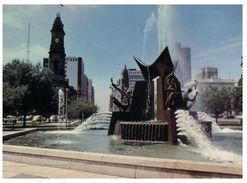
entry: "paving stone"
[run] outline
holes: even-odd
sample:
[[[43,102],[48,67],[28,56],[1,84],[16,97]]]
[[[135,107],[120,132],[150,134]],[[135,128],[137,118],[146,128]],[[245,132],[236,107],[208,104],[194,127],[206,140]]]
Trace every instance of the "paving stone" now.
[[[27,164],[18,163],[6,161],[3,161],[3,178],[119,178],[116,176],[112,176],[108,175],[100,174],[71,170],[56,168],[44,166],[31,165]]]

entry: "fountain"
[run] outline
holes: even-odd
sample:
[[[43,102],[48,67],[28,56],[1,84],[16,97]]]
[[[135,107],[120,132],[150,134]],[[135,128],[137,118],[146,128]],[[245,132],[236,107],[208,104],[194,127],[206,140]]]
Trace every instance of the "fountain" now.
[[[176,120],[179,132],[178,131],[178,136],[186,136],[187,139],[190,143],[192,151],[196,152],[205,156],[219,160],[224,160],[230,162],[240,162],[242,158],[234,153],[225,151],[222,149],[213,145],[205,133],[201,126],[189,113],[189,111],[183,110],[177,110],[176,112],[176,116],[177,120]],[[218,126],[215,122],[213,130],[217,129],[216,133],[220,131],[221,132],[225,130],[220,130],[219,126]],[[200,112],[201,117],[207,118],[209,120],[210,117],[205,113]],[[234,131],[233,129],[232,132]]]
[[[110,112],[99,112],[101,113],[97,113],[93,114],[87,119],[79,126],[77,128],[76,127],[74,131],[79,132],[86,130],[94,130],[92,129],[101,130],[107,130],[109,126],[110,120],[112,113]]]
[[[172,62],[168,48],[167,46],[153,64],[147,65],[137,58],[133,57],[140,68],[145,80],[136,82],[133,94],[131,97],[126,91],[120,89],[112,82],[113,89],[121,92],[123,98],[127,98],[128,103],[124,105],[119,101],[113,97],[113,102],[118,106],[121,112],[113,112],[109,128],[108,135],[119,135],[124,140],[130,141],[168,142],[171,144],[177,144],[178,136],[185,143],[189,143],[188,139],[185,136],[178,133],[180,129],[177,125],[176,121],[175,110],[182,109],[188,110],[192,105],[187,105],[189,101],[193,102],[195,100],[197,93],[192,100],[187,96],[192,92],[192,88],[190,88],[182,95],[180,84],[174,73],[176,68]],[[208,137],[212,137],[211,130],[211,121],[198,121],[201,127]],[[157,77],[157,120],[154,122],[154,84],[152,80]],[[189,113],[193,118],[197,119],[197,113],[192,111]]]
[[[200,127],[200,124],[185,110],[178,110],[175,114],[177,118],[176,122],[178,127],[178,141],[180,141],[181,136],[185,134],[191,143],[187,145],[181,142],[176,146],[165,143],[153,143],[154,141],[147,139],[141,139],[137,142],[141,141],[145,143],[134,143],[130,140],[124,140],[120,139],[120,136],[114,135],[107,135],[109,126],[111,119],[111,112],[95,113],[74,130],[46,131],[39,131],[22,136],[16,137],[4,142],[4,144],[28,146],[31,147],[39,147],[53,149],[59,149],[86,152],[93,152],[111,154],[116,154],[132,156],[137,156],[152,157],[166,159],[189,160],[203,162],[226,162],[241,163],[242,145],[242,133],[233,130],[232,133],[224,133],[224,130],[214,133],[214,127],[213,130],[213,136],[211,140],[208,139],[206,135]],[[153,130],[156,129],[155,125],[156,121],[152,120],[143,122],[146,129],[148,125],[153,125]],[[61,137],[59,143],[57,143],[57,138],[58,134]],[[199,112],[198,119],[202,116]],[[207,114],[203,114],[204,118],[206,118]],[[216,123],[216,128],[219,128]],[[147,138],[151,136],[144,136]],[[137,123],[134,125],[138,125],[138,121]]]
[[[58,125],[57,123],[58,130],[58,144],[60,141],[60,133],[59,135],[60,127],[60,123],[63,122],[64,116],[64,93],[62,89],[59,89],[58,94]]]

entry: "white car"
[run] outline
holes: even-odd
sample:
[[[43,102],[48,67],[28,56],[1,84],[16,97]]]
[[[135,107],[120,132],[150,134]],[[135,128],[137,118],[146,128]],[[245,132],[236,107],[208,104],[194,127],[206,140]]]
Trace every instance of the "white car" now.
[[[58,120],[58,116],[56,115],[51,115],[50,117],[50,121],[53,122],[57,122]]]

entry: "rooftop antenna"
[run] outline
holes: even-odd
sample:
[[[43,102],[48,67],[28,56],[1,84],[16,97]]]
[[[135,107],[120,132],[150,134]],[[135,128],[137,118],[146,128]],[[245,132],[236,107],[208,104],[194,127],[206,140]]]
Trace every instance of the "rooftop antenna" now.
[[[28,23],[28,29],[27,42],[27,49],[26,58],[26,62],[30,62],[30,23]]]

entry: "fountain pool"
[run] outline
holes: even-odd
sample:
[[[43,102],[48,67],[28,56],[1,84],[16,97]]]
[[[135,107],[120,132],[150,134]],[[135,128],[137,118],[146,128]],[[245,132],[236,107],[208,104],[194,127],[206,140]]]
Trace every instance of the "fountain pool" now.
[[[122,142],[122,141],[115,136],[107,136],[107,130],[87,130],[80,133],[73,131],[38,131],[24,136],[20,136],[9,140],[5,142],[5,144],[26,146],[56,149],[72,150],[76,151],[89,152],[94,152],[125,155],[136,156],[154,157],[161,158],[188,160],[201,161],[206,161],[223,162],[225,159],[217,159],[203,155],[199,152],[195,152],[191,147],[183,146],[179,145],[177,146],[166,144],[135,144],[135,145]],[[242,133],[222,133],[220,134],[214,134],[212,141],[212,145],[213,144],[218,147],[222,147],[222,152],[231,151],[236,156],[232,158],[231,162],[235,162],[240,161],[242,154]],[[60,136],[60,140],[58,143],[58,132]],[[230,157],[224,157],[227,161]]]
[[[196,161],[227,162],[241,164],[242,162],[242,131],[228,130],[230,131],[221,130],[213,131],[212,141],[207,140],[200,131],[197,132],[196,126],[192,128],[194,122],[192,119],[188,119],[187,113],[183,111],[179,114],[181,118],[177,121],[182,121],[181,125],[186,122],[182,120],[187,120],[187,126],[180,125],[188,134],[190,138],[194,138],[196,144],[190,145],[171,145],[162,143],[158,144],[138,143],[139,144],[128,143],[123,141],[116,136],[107,136],[107,127],[109,127],[111,113],[96,114],[91,117],[74,130],[46,131],[38,131],[22,136],[16,137],[4,142],[5,144],[23,146],[58,149],[86,152],[92,152],[123,155],[136,156],[152,157],[168,159],[191,160]],[[189,129],[188,126],[192,126]]]

